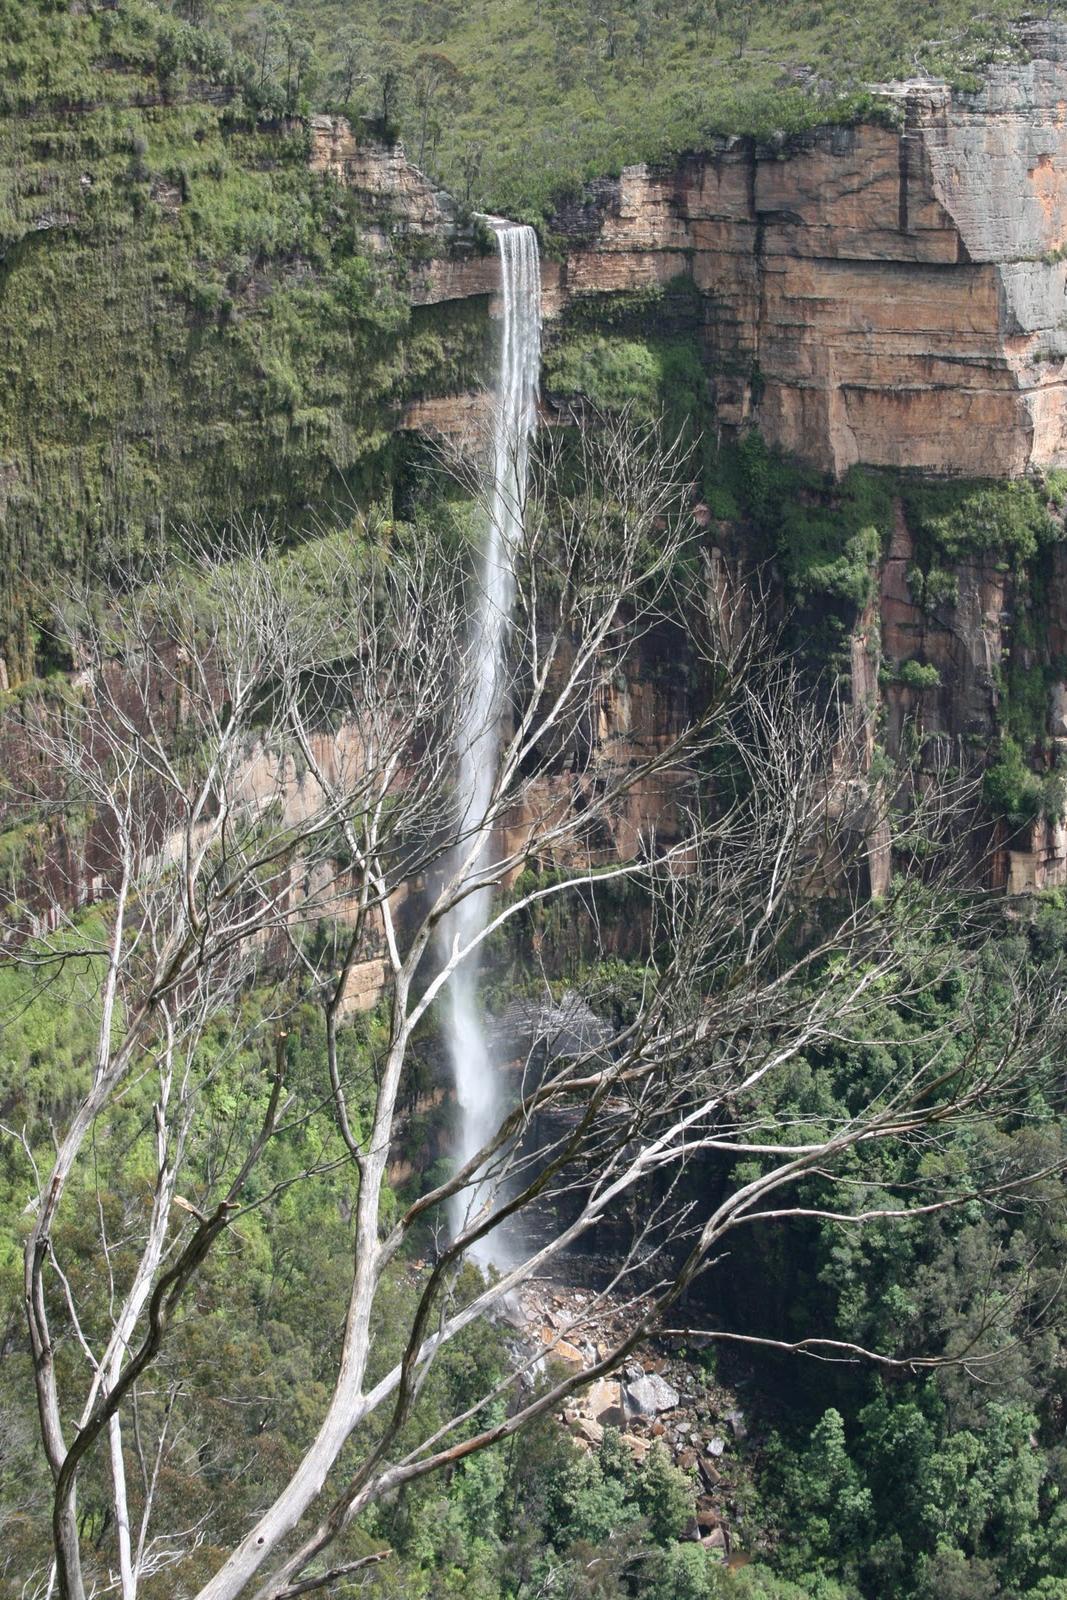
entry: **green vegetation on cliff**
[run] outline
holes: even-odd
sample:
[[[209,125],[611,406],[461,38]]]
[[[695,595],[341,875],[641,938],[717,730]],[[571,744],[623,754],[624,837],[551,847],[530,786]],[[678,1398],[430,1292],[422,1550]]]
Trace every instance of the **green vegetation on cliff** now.
[[[460,195],[509,214],[537,212],[583,181],[640,160],[659,159],[722,134],[750,133],[770,138],[871,109],[863,84],[922,71],[970,84],[988,61],[1019,49],[1009,24],[1035,7],[1012,0],[862,0],[535,0],[369,0],[355,11],[345,0],[179,0],[178,8],[215,22],[282,80],[291,79],[293,43],[308,49],[304,80],[317,98],[390,119],[413,152]]]
[[[405,398],[461,388],[486,373],[491,339],[481,304],[410,313],[401,256],[368,253],[355,198],[307,170],[306,110],[324,104],[374,116],[405,134],[411,152],[467,199],[536,215],[587,177],[737,130],[769,135],[856,112],[861,80],[899,70],[975,67],[1020,47],[1007,26],[1020,7],[993,0],[978,19],[960,2],[844,7],[834,0],[780,6],[724,0],[673,7],[654,0],[583,0],[576,11],[553,0],[368,4],[355,15],[332,0],[249,5],[245,0],[127,0],[103,7],[3,0],[0,40],[0,556],[0,649],[11,681],[33,671],[35,588],[51,572],[135,550],[170,526],[259,513],[298,524],[310,514],[329,520],[390,491],[395,467],[394,426]],[[646,296],[594,297],[571,308],[567,335],[547,350],[547,383],[560,398],[634,404],[691,426],[704,410],[704,379],[691,335],[699,319],[693,291],[674,284]],[[799,593],[861,601],[881,514],[852,516],[841,540],[822,486],[796,475],[757,510]],[[734,473],[714,470],[713,510],[738,502]],[[940,518],[946,560],[961,543],[950,511]],[[830,499],[850,506],[861,475]],[[1020,501],[1021,537],[1038,526]]]
[[[468,302],[437,312],[410,312],[400,261],[367,253],[356,197],[309,171],[305,125],[258,116],[254,90],[239,87],[251,69],[206,35],[138,0],[116,10],[83,11],[41,4],[5,9],[6,114],[0,120],[0,634],[9,678],[32,670],[34,590],[52,572],[132,553],[170,527],[259,514],[291,523],[346,516],[389,488],[396,422],[403,399],[426,389],[462,387],[484,374],[492,340],[482,304]]]
[[[1050,737],[1050,694],[1067,670],[1051,646],[1050,613],[1054,550],[1064,539],[1063,474],[1015,480],[932,479],[916,473],[854,465],[840,480],[767,446],[756,425],[723,435],[710,397],[717,377],[700,362],[706,306],[688,278],[631,293],[577,293],[549,328],[544,361],[546,398],[561,409],[621,410],[663,417],[669,431],[697,441],[703,494],[722,541],[744,560],[768,563],[789,600],[791,639],[819,675],[829,667],[847,686],[858,622],[871,655],[878,653],[876,605],[895,526],[899,525],[910,553],[905,580],[916,613],[880,670],[881,684],[910,692],[901,709],[921,760],[923,697],[945,688],[951,738],[965,731],[952,724],[959,686],[945,660],[954,650],[947,636],[975,624],[956,616],[963,580],[1004,613],[988,619],[1001,635],[996,657],[977,662],[986,702],[984,734],[965,728],[972,759],[981,745],[988,765],[983,794],[991,812],[1015,830],[1065,814],[1065,787],[1059,743]],[[940,653],[941,667],[925,658],[931,642]],[[759,373],[745,374],[753,394],[759,394]]]
[[[567,400],[582,399],[600,410],[610,411],[629,406],[633,414],[651,422],[662,417],[673,432],[699,418],[704,404],[705,375],[694,343],[681,338],[629,338],[598,333],[581,334],[546,355],[545,382],[552,396]]]
[[[1015,0],[870,0],[858,6],[841,0],[685,0],[537,0],[367,0],[356,9],[342,0],[126,0],[119,6],[81,11],[45,0],[3,0],[0,107],[32,110],[45,103],[74,105],[173,95],[195,81],[234,87],[243,103],[277,116],[325,106],[371,116],[403,135],[411,154],[464,199],[512,214],[540,211],[584,181],[642,159],[661,159],[719,136],[746,132],[770,139],[874,109],[864,84],[922,71],[973,86],[989,62],[1019,53],[1013,23],[1036,8]]]
[[[585,178],[739,129],[768,137],[855,112],[860,80],[918,66],[959,76],[1010,50],[1011,0],[909,0],[659,3],[655,0],[396,0],[353,11],[339,0],[180,0],[171,7],[129,0],[114,8],[0,0],[0,632],[11,677],[33,670],[37,589],[52,572],[129,556],[176,524],[261,514],[291,525],[339,519],[392,488],[401,454],[393,428],[407,397],[468,386],[486,370],[491,341],[482,300],[411,312],[400,258],[368,252],[355,199],[310,173],[303,111],[323,103],[385,117],[462,198],[537,217]],[[391,1600],[537,1600],[1048,1600],[1067,1598],[1067,1455],[1063,1443],[1067,1337],[1057,1265],[1065,1244],[1062,1120],[1038,1095],[1013,1127],[946,1139],[934,1170],[858,1156],[849,1177],[872,1204],[934,1177],[947,1195],[968,1194],[985,1172],[1045,1164],[1050,1175],[1031,1207],[1011,1195],[992,1217],[976,1206],[846,1235],[813,1217],[740,1245],[717,1317],[790,1340],[814,1330],[899,1355],[930,1347],[981,1360],[1001,1338],[1007,1353],[971,1384],[965,1363],[941,1372],[755,1363],[750,1441],[727,1441],[744,1463],[729,1519],[756,1563],[730,1574],[683,1533],[697,1484],[656,1452],[637,1470],[614,1436],[583,1456],[553,1423],[389,1504],[352,1531],[352,1555],[389,1543],[398,1555],[369,1590]],[[196,1424],[211,1446],[163,1484],[167,1504],[209,1530],[181,1578],[199,1582],[292,1465],[301,1425],[322,1415],[342,1305],[352,1186],[338,1175],[314,1207],[284,1189],[296,1164],[338,1153],[315,1084],[322,1032],[310,1012],[297,1016],[288,1045],[298,1112],[264,1179],[278,1185],[204,1283],[201,1315],[182,1328],[164,1378],[179,1387],[183,1367],[208,1376]],[[1059,484],[932,484],[857,467],[839,484],[770,453],[752,431],[733,444],[704,445],[702,486],[712,517],[734,523],[783,580],[806,646],[841,667],[856,615],[869,603],[899,498],[917,545],[911,592],[926,616],[957,604],[959,565],[981,561],[1036,590],[1041,565],[1061,531]],[[682,287],[575,306],[545,362],[551,395],[700,427],[707,396]],[[49,1483],[31,1448],[18,1253],[28,1182],[17,1137],[2,1144],[0,1191],[11,1227],[0,1242],[0,1591],[16,1596],[44,1558]],[[868,1027],[800,1060],[766,1111],[768,1123],[817,1130],[907,1073],[929,1034],[952,1023],[956,996],[946,983],[908,1015],[872,1004]],[[0,1112],[43,1158],[54,1111],[72,1096],[95,996],[92,971],[31,1018],[15,985],[0,984],[4,1044]],[[1063,808],[1062,779],[1030,769],[1044,755],[1052,664],[1036,599],[998,675],[1000,737],[986,779],[986,803],[1016,827]],[[149,1097],[139,1091],[116,1113],[93,1178],[55,1241],[80,1283],[98,1270],[96,1207],[121,1238],[125,1197],[138,1191],[152,1158]],[[229,1023],[208,1040],[213,1114],[193,1174],[260,1111],[269,1064]],[[420,1400],[424,1424],[480,1396],[502,1362],[502,1335],[479,1328],[439,1362]],[[1063,898],[1049,896],[1005,939],[1033,944],[1035,963],[1067,956]],[[405,1258],[392,1281],[374,1361],[392,1360],[422,1267]],[[81,1503],[87,1541],[104,1535],[111,1512],[102,1473],[91,1474]],[[0,873],[45,846],[33,823],[0,839]],[[938,688],[938,670],[916,656],[891,669],[914,695]],[[344,1031],[343,1062],[358,1078],[377,1019]],[[541,918],[535,944],[558,960],[562,931]],[[270,998],[244,995],[233,1022],[252,1025]],[[441,1126],[412,1113],[410,1144]],[[816,1211],[826,1195],[810,1177],[800,1195]],[[495,975],[503,1000],[521,974]],[[170,1597],[165,1574],[145,1595]]]
[[[921,546],[932,551],[945,564],[989,556],[1019,568],[1036,557],[1042,549],[1063,536],[1062,522],[1053,515],[1060,506],[1056,489],[1027,481],[936,482],[909,475],[902,480],[903,500],[910,522]]]

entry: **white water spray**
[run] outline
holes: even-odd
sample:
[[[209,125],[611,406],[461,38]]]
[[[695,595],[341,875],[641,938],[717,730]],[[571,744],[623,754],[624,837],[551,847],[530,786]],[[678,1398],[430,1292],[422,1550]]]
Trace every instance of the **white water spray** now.
[[[457,732],[457,811],[465,834],[478,841],[477,865],[486,858],[490,842],[485,820],[492,793],[500,731],[502,672],[509,619],[515,594],[514,559],[527,477],[530,438],[535,426],[540,360],[540,267],[535,230],[490,218],[500,255],[503,322],[493,425],[491,512],[479,577],[473,686],[463,721]],[[503,1109],[500,1087],[488,1047],[477,993],[479,961],[477,952],[461,963],[450,981],[447,1009],[447,1042],[452,1061],[460,1119],[457,1158],[463,1163],[484,1144],[498,1125]],[[491,892],[484,890],[467,896],[442,923],[443,948],[464,947],[485,927],[490,913]],[[471,1254],[484,1264],[504,1265],[506,1246],[490,1235]],[[456,1197],[452,1223],[458,1228],[486,1195],[465,1193]]]

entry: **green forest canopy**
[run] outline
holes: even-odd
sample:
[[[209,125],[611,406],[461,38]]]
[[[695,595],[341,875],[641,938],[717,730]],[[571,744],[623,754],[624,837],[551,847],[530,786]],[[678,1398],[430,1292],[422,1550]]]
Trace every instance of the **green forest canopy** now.
[[[437,170],[455,192],[509,213],[540,209],[552,194],[635,161],[658,158],[718,134],[789,132],[817,121],[853,115],[866,82],[899,76],[946,75],[962,86],[973,85],[984,66],[1021,48],[1010,24],[1035,8],[1009,0],[769,0],[359,0],[286,0],[282,5],[245,0],[178,0],[205,20],[223,28],[244,50],[289,79],[287,28],[308,47],[304,86],[311,99],[395,118],[412,154]]]
[[[290,111],[330,108],[383,118],[403,135],[411,151],[465,199],[514,214],[534,210],[584,179],[694,145],[716,134],[753,132],[766,136],[857,113],[867,83],[896,76],[945,75],[960,87],[976,87],[987,64],[1017,54],[1025,47],[1013,24],[1036,9],[1014,0],[797,0],[425,0],[159,0],[124,0],[119,21],[109,5],[101,13],[117,42],[141,32],[143,65],[168,80],[191,54],[201,76],[237,79],[266,107]],[[90,83],[101,58],[78,51],[79,21],[64,4],[0,4],[0,64],[8,104],[31,104],[55,96],[98,98],[101,88]],[[1040,15],[1058,10],[1063,0],[1042,0]],[[163,41],[154,56],[149,36]]]
[[[101,392],[124,373],[107,365],[121,327],[126,361],[139,362],[152,337],[163,361],[179,337],[162,318],[157,297],[196,295],[200,409],[211,372],[249,371],[266,418],[285,415],[283,475],[313,493],[318,480],[298,474],[300,439],[343,413],[325,345],[349,368],[359,355],[362,414],[334,448],[344,465],[371,457],[383,426],[376,402],[408,379],[392,349],[394,304],[348,281],[352,222],[309,193],[300,138],[270,153],[247,124],[223,148],[211,103],[157,116],[152,97],[180,99],[190,83],[237,83],[250,111],[338,109],[392,120],[412,152],[470,202],[533,215],[580,180],[732,130],[769,135],[854,110],[864,81],[928,70],[967,86],[987,63],[1020,48],[1008,25],[1028,8],[1010,0],[604,0],[291,0],[281,5],[232,0],[124,0],[118,9],[0,0],[0,92],[8,112],[57,107],[47,139],[9,163],[9,173],[82,176],[88,141],[98,140],[92,212],[82,238],[9,264],[9,317],[36,331],[12,285],[55,291],[68,324],[99,330],[87,348]],[[687,1489],[656,1468],[636,1473],[611,1438],[599,1455],[579,1458],[565,1437],[549,1429],[391,1507],[357,1537],[399,1551],[378,1592],[390,1598],[536,1596],[554,1573],[569,1593],[744,1600],[953,1600],[1065,1600],[1067,1585],[1067,1449],[1064,1445],[1067,1321],[1058,1291],[1067,1227],[1062,1189],[1050,1182],[1038,1205],[876,1230],[844,1241],[823,1227],[755,1242],[733,1275],[750,1316],[765,1294],[788,1336],[810,1327],[902,1351],[970,1339],[986,1285],[1019,1342],[981,1387],[952,1372],[883,1381],[868,1369],[788,1368],[776,1407],[763,1373],[748,1453],[758,1477],[729,1512],[757,1563],[729,1576],[690,1545],[676,1545]],[[168,1489],[197,1515],[210,1504],[228,1538],[287,1463],[289,1419],[322,1404],[346,1234],[336,1204],[312,1215],[287,1200],[244,1240],[257,1268],[244,1298],[221,1269],[180,1353],[259,1394],[259,1364],[273,1373],[269,1399],[218,1426],[226,1450],[206,1476],[197,1463]],[[833,1111],[921,1042],[929,1018],[885,1015],[834,1054],[802,1063],[770,1115],[816,1117]],[[0,1572],[12,1595],[45,1546],[38,1542],[45,1488],[32,1469],[23,1367],[0,1362],[0,1498],[14,1509],[0,1548]],[[7,1117],[46,1132],[51,1106],[68,1090],[78,1012],[66,1006],[20,1019],[4,1038]],[[556,362],[563,377],[658,385],[672,352],[614,351],[587,336]],[[70,458],[70,371],[45,386],[41,341],[24,363],[36,455],[54,427],[56,456]],[[78,270],[103,238],[135,263],[143,326],[133,330],[129,295],[112,309]],[[264,308],[230,295],[235,261],[275,262],[297,249],[315,266],[314,278],[280,285]],[[258,412],[243,419],[220,376],[218,456],[235,476],[245,447],[251,464],[232,492],[243,495],[259,469],[250,440],[269,431]],[[829,560],[814,515],[805,541],[790,538],[798,589],[862,582],[867,568]],[[1032,941],[1034,961],[1067,959],[1067,907],[1059,890],[1036,902],[1031,926],[1004,935]],[[1051,1165],[1062,1156],[1064,1121],[1037,1098],[1024,1125],[995,1135],[1006,1155],[1036,1145]],[[962,526],[953,503],[914,506],[933,556],[958,554]],[[479,1392],[468,1370],[496,1359],[495,1343],[481,1335],[435,1376],[462,1396]],[[14,1231],[0,1247],[3,1328],[19,1328],[20,1280]],[[186,184],[187,239],[151,196],[156,162]],[[105,1177],[118,1200],[144,1154],[136,1137],[114,1140]],[[228,1072],[220,1118],[255,1094],[259,1062],[247,1059]],[[8,1145],[0,1185],[17,1232],[26,1182]],[[945,1149],[945,1181],[966,1187],[980,1150],[963,1142]],[[85,391],[86,430],[111,437],[111,397]],[[746,511],[774,463],[740,460]],[[297,1072],[322,1049],[309,1023],[292,1040]],[[95,1238],[68,1241],[81,1270],[93,1270]],[[843,493],[861,531],[868,511],[854,482]],[[107,488],[86,475],[85,492],[118,518]],[[160,434],[184,439],[173,410],[161,405]],[[24,193],[12,200],[11,238],[22,240]],[[476,336],[456,329],[445,354],[455,360]],[[897,1175],[870,1165],[858,1175],[872,1187]],[[202,468],[190,454],[190,504]],[[178,278],[187,258],[198,263],[195,281]],[[409,1286],[397,1275],[398,1323]],[[592,1588],[598,1561],[609,1588]]]

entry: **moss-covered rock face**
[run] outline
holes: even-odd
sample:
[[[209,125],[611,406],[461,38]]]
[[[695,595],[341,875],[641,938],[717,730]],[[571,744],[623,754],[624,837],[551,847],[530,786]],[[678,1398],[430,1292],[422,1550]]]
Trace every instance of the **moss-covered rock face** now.
[[[260,121],[233,81],[243,69],[220,48],[144,4],[93,14],[41,3],[4,11],[9,73],[0,130],[0,643],[9,682],[32,671],[34,596],[50,573],[130,554],[176,525],[260,514],[298,526],[366,503],[389,488],[395,419],[407,398],[474,382],[484,374],[491,338],[483,301],[410,313],[403,251],[370,252],[364,240],[359,197],[309,170],[306,128],[296,120]]]

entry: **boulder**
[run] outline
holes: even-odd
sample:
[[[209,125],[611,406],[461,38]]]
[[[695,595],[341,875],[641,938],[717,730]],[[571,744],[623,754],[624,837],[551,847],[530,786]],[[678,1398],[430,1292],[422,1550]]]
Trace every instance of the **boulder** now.
[[[726,1414],[725,1419],[733,1431],[735,1438],[743,1440],[746,1436],[747,1430],[744,1415],[740,1410],[732,1410]]]
[[[623,1407],[621,1384],[616,1380],[602,1379],[594,1383],[580,1401],[582,1411],[588,1416],[594,1418],[602,1426],[624,1426],[626,1419]]]
[[[573,1345],[567,1341],[561,1339],[552,1344],[548,1354],[552,1357],[575,1367],[584,1367],[584,1362],[581,1352]]]
[[[627,1408],[630,1412],[650,1417],[677,1407],[680,1402],[679,1393],[664,1379],[653,1372],[625,1386],[625,1400]]]
[[[573,1431],[578,1438],[587,1442],[590,1446],[597,1447],[602,1443],[604,1435],[604,1427],[597,1421],[589,1417],[581,1416],[576,1421]]]

